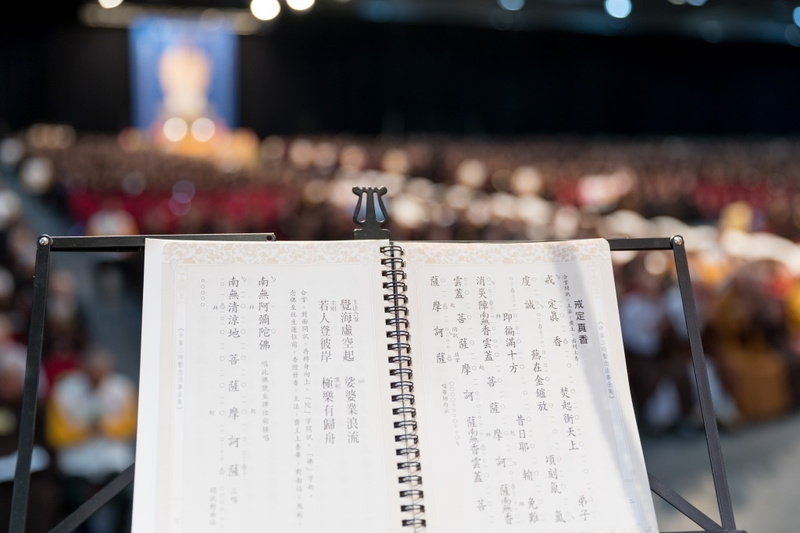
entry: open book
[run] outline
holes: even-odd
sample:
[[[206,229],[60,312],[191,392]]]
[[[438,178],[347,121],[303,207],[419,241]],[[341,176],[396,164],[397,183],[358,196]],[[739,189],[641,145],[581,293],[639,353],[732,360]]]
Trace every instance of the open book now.
[[[658,532],[629,393],[608,244],[600,239],[551,243],[443,243],[364,241],[254,243],[148,240],[146,246],[139,425],[133,532],[341,532],[356,533],[426,531],[433,533]]]

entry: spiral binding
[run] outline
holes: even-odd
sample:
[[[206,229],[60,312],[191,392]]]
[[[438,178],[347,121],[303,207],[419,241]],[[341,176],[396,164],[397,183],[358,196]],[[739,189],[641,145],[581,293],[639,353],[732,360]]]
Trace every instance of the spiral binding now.
[[[397,467],[400,474],[397,481],[404,487],[399,493],[401,499],[402,525],[410,527],[415,531],[422,531],[426,526],[424,511],[421,469],[419,457],[415,401],[413,391],[413,387],[409,338],[408,299],[405,293],[407,289],[402,248],[394,243],[380,249],[385,256],[382,260],[382,264],[385,268],[381,274],[388,280],[382,285],[387,292],[383,297],[387,304],[384,310],[390,317],[386,319],[389,356],[388,361],[395,366],[388,372],[395,380],[390,383],[394,392],[391,397],[393,405],[392,413],[396,418],[393,425],[397,432],[394,438],[398,446],[396,453],[398,458]]]

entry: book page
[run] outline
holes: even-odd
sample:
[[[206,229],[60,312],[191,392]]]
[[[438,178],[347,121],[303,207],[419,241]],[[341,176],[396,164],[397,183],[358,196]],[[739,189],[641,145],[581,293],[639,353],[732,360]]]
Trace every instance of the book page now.
[[[349,532],[402,531],[391,409],[382,290],[380,241],[319,242],[215,242],[147,240],[141,380],[133,533],[172,532]]]
[[[608,243],[601,239],[561,243],[403,243],[408,274],[411,341],[427,526],[431,532],[658,532],[657,525],[629,393]]]

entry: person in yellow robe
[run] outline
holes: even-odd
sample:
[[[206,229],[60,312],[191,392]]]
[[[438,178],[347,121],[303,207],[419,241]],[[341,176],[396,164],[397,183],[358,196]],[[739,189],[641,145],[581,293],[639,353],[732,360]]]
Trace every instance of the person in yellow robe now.
[[[80,369],[63,375],[54,385],[47,408],[46,435],[48,442],[56,452],[56,464],[63,481],[65,512],[71,512],[133,462],[137,405],[135,386],[129,378],[115,371],[113,359],[109,353],[101,349],[94,349],[85,355]],[[130,494],[124,492],[102,508],[85,524],[85,533],[126,531],[130,518]]]

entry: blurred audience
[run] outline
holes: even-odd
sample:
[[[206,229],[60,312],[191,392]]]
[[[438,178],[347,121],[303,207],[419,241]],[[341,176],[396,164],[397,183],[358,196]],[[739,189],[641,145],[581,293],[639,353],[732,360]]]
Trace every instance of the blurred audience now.
[[[626,350],[626,361],[629,371],[632,400],[639,419],[647,429],[657,431],[667,430],[679,424],[691,414],[693,401],[689,375],[690,351],[678,347],[685,342],[682,334],[685,329],[675,331],[667,300],[673,293],[666,288],[667,278],[661,275],[666,268],[646,265],[661,255],[640,255],[621,269],[620,283],[622,291],[619,303],[623,340]]]
[[[800,158],[800,140],[675,139],[645,140],[558,138],[458,140],[437,136],[359,138],[345,135],[269,137],[260,142],[257,161],[202,156],[186,157],[157,150],[143,134],[128,130],[118,135],[79,135],[66,126],[39,125],[0,142],[0,164],[21,189],[68,218],[78,235],[271,232],[283,240],[350,239],[352,234],[353,186],[386,186],[391,232],[396,240],[549,240],[553,239],[685,236],[692,283],[718,420],[725,428],[773,418],[800,410]],[[90,350],[91,336],[71,275],[55,270],[51,276],[44,356],[45,380],[47,441],[38,446],[54,460],[36,473],[42,480],[58,466],[66,509],[73,508],[132,459],[135,404],[135,386],[114,371],[110,356]],[[651,252],[612,253],[618,282],[620,313],[635,407],[642,428],[658,434],[698,423],[697,399],[684,314],[671,253]],[[0,182],[0,357],[20,360],[29,320],[36,238],[22,222],[20,196]],[[2,466],[17,444],[3,412],[15,413],[18,387],[2,385],[0,413],[0,490],[6,491]],[[127,516],[130,496],[126,495],[96,518],[89,528]],[[111,279],[124,258],[114,254],[96,280]],[[141,273],[128,269],[127,279],[140,281]],[[141,267],[140,258],[133,258],[124,268]]]
[[[6,320],[0,322],[0,532],[8,532],[13,490],[13,479],[16,471],[18,444],[20,433],[20,417],[26,361],[24,347],[19,344],[10,336],[11,330]],[[44,533],[55,527],[59,500],[59,493],[51,453],[43,438],[43,419],[39,416],[35,430],[35,437],[31,460],[31,475],[29,489],[29,499],[36,504],[28,507],[26,518],[26,531],[34,533]],[[43,398],[47,383],[43,378],[39,398]]]
[[[120,288],[124,286],[129,288],[138,286],[136,277],[139,272],[138,266],[140,259],[138,255],[132,252],[103,252],[96,264],[95,281],[101,295],[112,296],[120,292]],[[103,198],[98,208],[87,219],[84,231],[87,236],[127,236],[139,234],[138,225],[133,216],[125,209],[121,198],[113,196]]]
[[[72,512],[133,462],[136,418],[136,399],[135,386],[129,378],[116,372],[112,356],[106,350],[92,349],[85,354],[78,369],[66,373],[54,384],[46,412],[46,438],[55,451],[57,468],[61,478],[66,513]],[[90,517],[81,530],[87,533],[120,533],[130,530],[131,492],[124,491]]]

